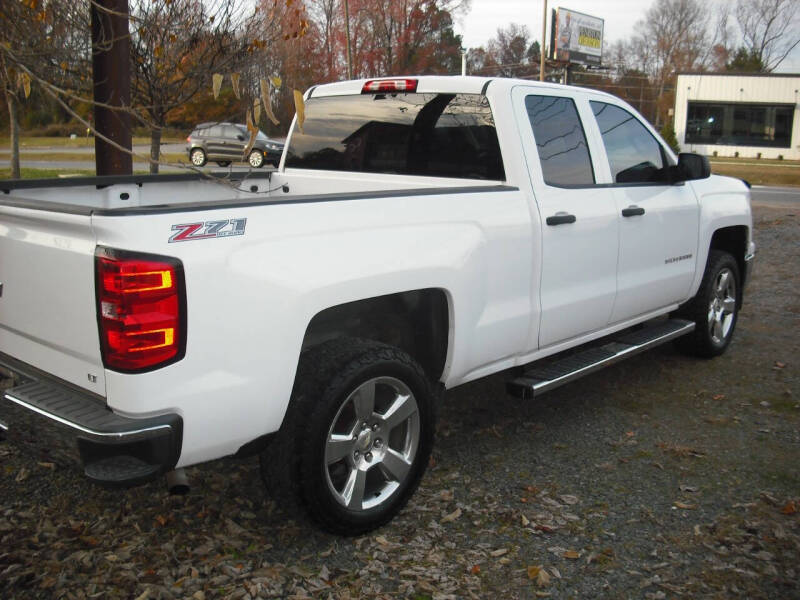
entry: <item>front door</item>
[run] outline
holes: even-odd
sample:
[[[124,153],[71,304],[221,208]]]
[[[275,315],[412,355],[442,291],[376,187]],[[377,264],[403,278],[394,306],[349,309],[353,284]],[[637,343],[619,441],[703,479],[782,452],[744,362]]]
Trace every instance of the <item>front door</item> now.
[[[619,225],[615,198],[611,188],[597,186],[591,157],[581,118],[592,118],[588,102],[572,92],[523,88],[515,89],[514,99],[523,139],[523,147],[541,221],[541,279],[539,283],[540,316],[538,346],[542,348],[607,327],[615,299]]]
[[[639,118],[624,108],[607,102],[590,101],[609,164],[619,224],[620,242],[616,300],[611,318],[613,324],[686,300],[695,274],[699,220],[699,206],[691,186],[683,184],[670,184],[668,176],[669,158],[659,142]]]

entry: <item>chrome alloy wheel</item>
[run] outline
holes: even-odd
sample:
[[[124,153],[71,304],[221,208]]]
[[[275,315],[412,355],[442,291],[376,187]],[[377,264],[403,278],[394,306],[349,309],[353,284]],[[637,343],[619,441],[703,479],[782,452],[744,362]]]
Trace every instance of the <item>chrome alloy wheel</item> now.
[[[201,149],[193,149],[190,155],[190,159],[193,165],[199,167],[203,166],[206,162],[206,157],[204,151]]]
[[[378,506],[387,501],[402,484],[411,470],[420,442],[420,416],[417,402],[409,387],[400,380],[390,377],[377,377],[362,383],[348,396],[339,409],[328,432],[325,446],[324,469],[329,490],[340,504],[353,511],[364,511]]]
[[[259,168],[263,166],[264,162],[264,156],[260,151],[254,150],[249,154],[248,161],[252,168]]]
[[[714,282],[713,295],[708,312],[708,324],[710,336],[714,344],[723,344],[731,332],[734,322],[736,310],[736,286],[735,277],[730,268],[724,268],[718,274]]]

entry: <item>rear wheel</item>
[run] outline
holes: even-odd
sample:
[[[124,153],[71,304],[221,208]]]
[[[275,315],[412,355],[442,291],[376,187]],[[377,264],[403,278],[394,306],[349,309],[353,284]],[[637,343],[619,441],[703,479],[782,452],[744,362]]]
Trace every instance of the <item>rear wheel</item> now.
[[[193,148],[190,153],[190,160],[193,165],[197,167],[201,167],[206,164],[207,160],[206,154],[204,150],[200,148]]]
[[[431,387],[421,367],[406,353],[396,348],[367,340],[339,339],[321,345],[303,354],[297,376],[291,405],[278,438],[261,457],[261,470],[266,484],[280,500],[299,502],[313,520],[331,532],[347,535],[358,535],[386,523],[404,506],[416,488],[425,470],[432,448],[435,420]]]
[[[710,358],[720,355],[726,350],[732,339],[738,316],[738,311],[741,299],[739,268],[733,256],[726,252],[711,249],[704,275],[696,296],[681,308],[676,315],[694,321],[696,325],[694,332],[677,340],[676,345],[683,352],[698,356]]]
[[[264,164],[264,157],[262,152],[258,150],[252,150],[248,157],[248,161],[250,165],[254,168],[261,168]]]

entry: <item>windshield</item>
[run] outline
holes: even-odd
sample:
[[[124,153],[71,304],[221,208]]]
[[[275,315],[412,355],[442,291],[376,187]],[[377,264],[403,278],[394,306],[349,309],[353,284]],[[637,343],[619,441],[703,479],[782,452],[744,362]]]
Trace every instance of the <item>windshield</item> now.
[[[506,179],[492,113],[486,97],[475,94],[413,94],[385,94],[313,98],[306,103],[306,118],[302,132],[297,128],[293,132],[285,166],[310,169],[388,173],[499,180]]]

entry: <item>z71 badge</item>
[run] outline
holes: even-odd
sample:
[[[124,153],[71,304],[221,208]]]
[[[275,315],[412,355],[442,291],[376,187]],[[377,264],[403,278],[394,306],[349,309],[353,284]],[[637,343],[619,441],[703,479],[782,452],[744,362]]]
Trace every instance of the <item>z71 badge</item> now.
[[[175,232],[169,239],[169,243],[233,236],[244,235],[247,218],[242,218],[190,223],[172,225],[171,229]]]

